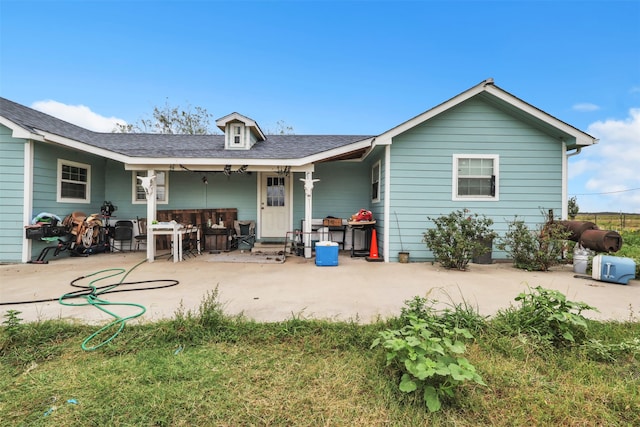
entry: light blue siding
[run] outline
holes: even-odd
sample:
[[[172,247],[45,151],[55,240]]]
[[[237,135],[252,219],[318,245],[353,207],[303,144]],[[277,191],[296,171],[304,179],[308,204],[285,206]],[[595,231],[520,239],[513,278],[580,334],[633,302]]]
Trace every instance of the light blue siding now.
[[[434,224],[427,217],[434,218],[456,210],[469,209],[472,213],[484,214],[495,220],[494,229],[502,235],[507,230],[508,224],[516,215],[533,227],[544,221],[544,214],[552,208],[558,216],[561,212],[562,176],[562,146],[560,141],[512,116],[507,113],[476,98],[472,98],[393,139],[391,150],[391,215],[393,219],[397,213],[401,228],[403,249],[410,251],[412,260],[429,260],[434,257],[422,241],[423,233]],[[499,201],[452,201],[453,158],[454,154],[476,154],[499,155]],[[401,249],[397,226],[390,226],[390,258],[397,261],[397,252]],[[505,255],[494,250],[494,259]]]
[[[78,211],[83,212],[88,215],[99,212],[104,200],[105,192],[105,168],[106,160],[97,156],[41,143],[35,143],[34,154],[33,199],[33,209],[30,215],[32,218],[43,211],[58,215],[62,219],[73,212]],[[57,163],[58,159],[85,164],[91,166],[91,197],[89,203],[79,203],[57,202]],[[37,257],[45,246],[52,244],[38,240],[32,240],[32,257]],[[68,256],[65,251],[59,256]]]
[[[22,249],[24,228],[23,220],[24,202],[24,155],[25,141],[13,138],[9,129],[0,125],[0,242],[0,262],[20,262]]]
[[[200,209],[233,208],[238,209],[238,218],[255,220],[257,199],[256,191],[257,181],[257,174],[238,174],[234,173],[228,176],[222,173],[203,173],[180,170],[167,172],[168,180],[168,203],[157,204],[157,210],[182,209]],[[133,171],[125,171],[123,164],[111,160],[107,166],[107,172],[106,193],[112,203],[119,208],[114,215],[124,218],[147,217],[146,203],[132,204],[133,196]],[[207,177],[208,185],[202,182],[203,175]]]
[[[381,257],[384,250],[385,244],[384,235],[383,231],[385,226],[384,210],[386,194],[385,191],[385,180],[386,174],[384,156],[385,147],[377,147],[365,162],[367,170],[366,179],[369,185],[369,205],[368,209],[371,211],[376,222],[375,226],[376,230],[378,249]],[[371,200],[372,168],[380,160],[380,168],[379,197],[379,201],[373,203]]]
[[[256,220],[257,193],[256,195],[258,173],[244,174],[233,173],[228,176],[222,173],[207,173],[208,184],[203,184],[202,179],[203,174],[194,172],[171,172],[169,176],[169,203],[165,205],[158,205],[158,209],[199,209],[236,208],[238,212],[238,218],[244,220]]]
[[[360,162],[345,162],[317,163],[313,177],[321,181],[314,183],[313,196],[313,218],[322,218],[330,216],[341,218],[348,218],[362,208],[368,209],[370,205],[370,186],[367,181],[370,174],[368,166]],[[303,184],[299,179],[305,176],[301,173],[294,174],[293,191],[294,204],[293,215],[293,228],[300,228],[302,219],[304,219],[305,199]]]
[[[104,200],[105,172],[105,166],[106,160],[96,156],[40,143],[36,143],[34,151],[34,164],[33,209],[32,216],[44,211],[54,213],[63,217],[74,211],[81,211],[88,214],[98,212]],[[57,165],[58,159],[86,164],[91,167],[91,178],[90,203],[62,202],[57,202]]]

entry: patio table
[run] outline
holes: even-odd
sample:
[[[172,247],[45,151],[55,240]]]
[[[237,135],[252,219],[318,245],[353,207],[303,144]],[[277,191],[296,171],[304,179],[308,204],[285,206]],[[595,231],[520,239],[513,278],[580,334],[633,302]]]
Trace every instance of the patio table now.
[[[183,246],[182,242],[185,234],[193,232],[193,229],[195,228],[197,233],[197,250],[199,255],[201,252],[200,244],[201,234],[199,227],[184,227],[182,224],[171,222],[160,222],[160,223],[149,225],[149,234],[151,239],[155,239],[155,236],[160,235],[170,235],[173,243],[171,244],[173,257],[173,262],[179,262],[183,260]]]

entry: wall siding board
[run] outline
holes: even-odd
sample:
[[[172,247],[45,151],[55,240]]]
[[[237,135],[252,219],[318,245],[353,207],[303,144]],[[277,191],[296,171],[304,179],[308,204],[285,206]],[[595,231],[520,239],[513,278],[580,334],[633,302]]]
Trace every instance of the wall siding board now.
[[[402,245],[404,250],[411,249],[411,259],[415,261],[432,260],[433,255],[422,241],[423,233],[434,224],[427,217],[436,218],[456,210],[469,209],[472,213],[484,214],[494,220],[494,230],[503,235],[511,221],[517,216],[533,227],[544,221],[547,209],[554,209],[559,215],[561,211],[562,165],[562,147],[559,141],[480,99],[473,98],[394,138],[391,148],[392,163],[391,180],[392,202],[391,213],[396,212],[402,226]],[[499,201],[452,201],[452,172],[454,154],[499,154]],[[397,252],[401,250],[397,227],[390,227],[390,258],[397,261]],[[494,250],[494,258],[500,258],[506,255]]]
[[[327,216],[332,216],[340,218],[348,218],[362,208],[369,209],[371,204],[370,193],[370,168],[366,163],[354,162],[334,162],[330,163],[321,163],[316,165],[313,177],[321,180],[314,184],[313,195],[312,218],[323,218]],[[295,173],[294,178],[294,199],[293,224],[295,229],[300,228],[302,219],[304,219],[305,197],[303,184],[299,179],[304,177],[304,173]]]
[[[257,185],[257,174],[232,174],[228,177],[223,173],[200,173],[184,171],[167,171],[167,186],[168,203],[158,203],[157,210],[234,208],[238,209],[238,218],[244,220],[256,220],[256,213],[257,197],[255,193]],[[109,178],[106,183],[106,192],[108,200],[119,207],[113,216],[124,219],[133,219],[147,216],[147,207],[145,202],[133,204],[134,178],[134,172],[124,170],[124,165],[114,161],[109,161],[107,165],[107,174]],[[207,176],[208,184],[202,182],[202,176]]]
[[[0,248],[0,262],[20,262],[23,241],[24,177],[24,156],[25,140],[13,138],[11,130],[4,126],[0,125],[0,237],[2,241]]]
[[[89,154],[37,142],[34,147],[33,205],[33,210],[29,216],[33,217],[42,212],[52,213],[63,219],[73,211],[81,211],[88,215],[99,212],[104,200],[105,188],[105,159]],[[91,194],[90,203],[57,203],[57,163],[59,159],[91,165]],[[51,243],[33,239],[31,257],[37,257],[43,249]],[[58,256],[68,256],[67,252],[63,252]]]

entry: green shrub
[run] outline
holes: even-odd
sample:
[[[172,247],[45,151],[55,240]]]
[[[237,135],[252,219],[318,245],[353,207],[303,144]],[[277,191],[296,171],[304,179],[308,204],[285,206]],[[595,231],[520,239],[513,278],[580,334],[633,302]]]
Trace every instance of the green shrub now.
[[[598,310],[582,302],[575,302],[568,300],[565,295],[558,291],[543,288],[539,286],[527,292],[520,293],[514,300],[520,302],[520,308],[511,307],[498,312],[493,322],[495,327],[501,332],[513,335],[523,334],[557,346],[583,342],[586,338],[587,320],[581,313],[587,310]]]
[[[447,269],[465,270],[470,260],[474,257],[480,256],[491,250],[483,242],[494,239],[498,235],[490,228],[494,221],[482,215],[470,214],[467,209],[453,212],[448,215],[435,218],[427,217],[435,224],[435,228],[429,229],[423,234],[423,241],[433,253],[437,262]]]
[[[444,324],[433,319],[423,320],[410,313],[407,317],[409,324],[398,330],[386,330],[380,332],[380,337],[373,341],[371,349],[381,345],[386,351],[386,364],[402,374],[398,388],[404,393],[421,392],[425,403],[430,413],[440,410],[443,398],[453,398],[455,388],[466,381],[472,381],[485,386],[481,377],[477,374],[474,366],[465,358],[460,356],[467,350],[463,340],[473,338],[467,330],[458,328],[450,329]]]
[[[640,230],[636,230],[634,231],[623,231],[621,234],[623,240],[623,244],[620,250],[614,255],[618,256],[630,258],[635,261],[636,272],[635,270],[636,279],[640,279]]]
[[[410,300],[406,300],[397,324],[398,329],[389,329],[379,332],[379,337],[373,341],[371,348],[382,346],[386,351],[386,364],[400,377],[399,390],[405,393],[422,392],[422,398],[430,412],[441,409],[443,399],[453,398],[455,389],[466,380],[485,385],[482,379],[476,372],[475,368],[462,354],[466,351],[465,340],[473,339],[473,335],[465,328],[457,326],[461,324],[469,324],[476,329],[479,324],[486,324],[485,320],[467,304],[461,304],[439,311],[434,308],[437,301],[422,297],[416,296]]]
[[[498,249],[506,251],[513,260],[515,268],[537,271],[548,271],[551,266],[558,264],[561,260],[566,241],[570,234],[563,226],[556,222],[550,222],[545,224],[535,231],[530,230],[524,221],[516,219],[509,223],[507,234],[497,243]]]

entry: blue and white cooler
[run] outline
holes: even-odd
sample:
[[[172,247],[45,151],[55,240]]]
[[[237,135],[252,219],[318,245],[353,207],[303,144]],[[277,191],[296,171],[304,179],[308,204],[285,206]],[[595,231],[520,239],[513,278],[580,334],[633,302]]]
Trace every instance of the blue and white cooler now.
[[[629,258],[609,256],[607,255],[597,255],[593,258],[592,267],[592,278],[596,280],[621,284],[628,284],[629,280],[634,279],[636,266],[634,260]]]
[[[338,243],[329,241],[321,241],[316,244],[315,248],[316,254],[316,266],[338,266]]]

